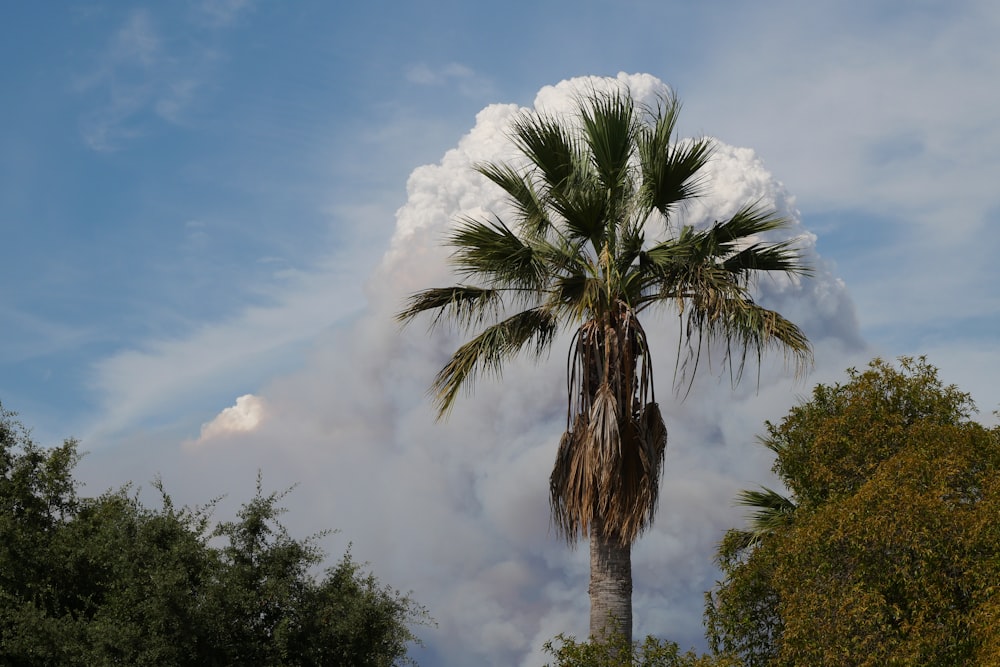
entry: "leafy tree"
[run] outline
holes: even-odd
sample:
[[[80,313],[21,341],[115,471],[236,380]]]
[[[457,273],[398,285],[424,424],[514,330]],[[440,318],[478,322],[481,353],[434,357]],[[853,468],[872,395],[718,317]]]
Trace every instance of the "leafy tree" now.
[[[642,642],[630,642],[621,634],[615,633],[604,637],[601,641],[579,642],[573,637],[560,634],[553,640],[546,643],[542,649],[557,660],[554,664],[545,667],[737,667],[738,663],[724,656],[697,655],[693,650],[682,653],[676,643],[649,636]]]
[[[94,666],[118,664],[178,666],[291,665],[386,667],[406,662],[407,645],[416,639],[410,625],[427,622],[426,612],[409,597],[382,585],[347,554],[319,579],[310,573],[324,558],[314,539],[294,540],[279,523],[281,494],[258,494],[241,508],[236,520],[210,528],[211,507],[176,509],[160,484],[161,508],[147,509],[130,486],[92,498],[79,497],[71,473],[79,457],[74,440],[49,450],[38,447],[12,414],[0,408],[0,664]]]
[[[776,454],[775,470],[793,496],[779,501],[768,491],[742,495],[743,503],[757,506],[748,531],[729,531],[717,554],[725,577],[708,597],[706,619],[713,648],[739,655],[745,665],[1000,665],[999,597],[996,585],[1000,572],[1000,428],[988,429],[970,420],[974,407],[969,395],[939,381],[936,370],[923,359],[902,358],[899,369],[877,359],[863,372],[850,370],[848,383],[816,387],[811,400],[793,409],[779,425],[768,424],[764,444]]]
[[[569,416],[551,477],[551,504],[556,527],[570,543],[589,536],[591,549],[591,632],[595,637],[609,629],[631,638],[631,545],[654,519],[667,433],[654,393],[649,344],[639,316],[649,309],[675,310],[682,319],[692,378],[702,345],[721,341],[737,380],[748,354],[755,360],[766,348],[779,347],[803,365],[810,359],[810,346],[800,329],[780,315],[755,303],[750,294],[755,278],[763,273],[801,274],[807,272],[791,242],[765,243],[759,235],[784,228],[786,220],[750,201],[731,217],[699,231],[677,220],[684,203],[697,196],[705,185],[703,169],[714,151],[710,139],[675,141],[675,126],[680,106],[675,97],[665,96],[652,108],[636,103],[628,92],[594,93],[581,99],[575,119],[526,112],[512,124],[511,135],[522,161],[478,164],[475,169],[506,192],[515,212],[512,220],[462,218],[447,240],[455,249],[451,262],[462,282],[454,286],[428,289],[412,296],[398,318],[404,322],[426,312],[476,334],[455,353],[433,382],[440,417],[447,414],[460,390],[482,373],[500,373],[505,363],[521,353],[537,356],[547,353],[560,330],[574,331],[569,350]]]

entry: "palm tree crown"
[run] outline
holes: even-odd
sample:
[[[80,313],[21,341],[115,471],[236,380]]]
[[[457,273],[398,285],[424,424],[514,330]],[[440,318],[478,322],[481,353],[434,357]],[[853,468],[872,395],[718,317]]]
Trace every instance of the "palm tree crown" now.
[[[769,347],[781,348],[802,368],[812,357],[804,332],[782,316],[755,303],[750,292],[755,278],[765,272],[800,274],[808,272],[791,242],[763,243],[758,235],[787,226],[787,220],[751,201],[729,218],[700,231],[676,222],[683,203],[699,195],[705,185],[703,169],[713,154],[711,139],[676,141],[675,126],[680,105],[673,95],[663,95],[651,106],[640,104],[625,90],[580,96],[574,119],[527,111],[516,118],[509,130],[520,160],[477,164],[475,169],[506,192],[515,213],[508,219],[462,217],[446,240],[455,249],[450,261],[461,282],[449,287],[427,289],[411,296],[398,318],[405,322],[426,311],[473,333],[438,374],[432,384],[439,417],[448,414],[459,392],[483,372],[499,374],[507,361],[521,353],[546,354],[560,330],[574,331],[568,359],[568,419],[551,478],[551,503],[556,527],[571,542],[594,531],[627,546],[653,521],[667,432],[654,395],[649,343],[638,315],[655,306],[674,311],[682,319],[681,334],[686,354],[682,364],[696,366],[703,343],[722,342],[726,361],[738,378],[749,355],[758,357]]]

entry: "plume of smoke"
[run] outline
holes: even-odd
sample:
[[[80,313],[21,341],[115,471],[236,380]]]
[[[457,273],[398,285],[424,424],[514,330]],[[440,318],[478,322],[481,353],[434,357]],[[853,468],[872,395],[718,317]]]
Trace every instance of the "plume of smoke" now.
[[[353,541],[355,553],[386,581],[413,592],[439,623],[423,632],[429,657],[442,665],[538,665],[540,645],[558,632],[586,633],[588,564],[585,549],[571,550],[558,540],[549,526],[547,480],[565,417],[564,358],[512,364],[498,383],[483,378],[472,397],[462,397],[449,421],[436,423],[425,389],[462,339],[445,328],[428,334],[418,322],[401,332],[392,319],[407,294],[424,287],[452,284],[441,239],[457,215],[509,211],[500,191],[469,168],[476,162],[512,155],[505,127],[519,109],[514,105],[492,105],[478,113],[474,127],[436,164],[414,169],[389,247],[366,285],[369,309],[354,322],[318,340],[306,369],[279,379],[263,390],[269,417],[252,430],[193,452],[205,468],[220,464],[232,447],[279,479],[285,474],[301,484],[290,499],[303,504]],[[724,530],[742,520],[731,501],[738,489],[769,480],[770,459],[753,441],[765,418],[777,419],[794,401],[797,388],[779,360],[766,359],[757,379],[751,375],[734,390],[727,378],[712,377],[707,363],[685,402],[669,393],[678,333],[675,319],[663,315],[645,323],[653,345],[660,394],[670,434],[658,522],[634,548],[636,634],[663,635],[684,645],[701,645],[702,594],[714,583],[713,551]],[[849,293],[819,256],[793,200],[750,149],[720,145],[709,167],[708,194],[685,211],[688,224],[707,225],[749,200],[758,200],[794,220],[792,230],[816,273],[811,280],[770,280],[759,285],[759,300],[801,324],[816,345],[817,371],[810,380],[843,370],[863,349]],[[534,106],[555,113],[568,110],[580,91],[626,85],[638,99],[650,102],[668,89],[653,76],[621,74],[615,79],[586,78],[567,81],[540,90]]]

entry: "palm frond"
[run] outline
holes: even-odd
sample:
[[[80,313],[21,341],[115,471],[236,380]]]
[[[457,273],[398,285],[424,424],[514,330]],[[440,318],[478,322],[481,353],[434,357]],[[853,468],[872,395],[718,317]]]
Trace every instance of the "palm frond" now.
[[[600,189],[596,179],[586,185],[570,189],[565,192],[553,192],[550,204],[551,208],[559,214],[565,235],[571,240],[588,240],[594,248],[602,247],[608,231],[607,226],[611,202]]]
[[[601,185],[617,199],[622,193],[631,190],[630,164],[635,147],[638,129],[635,104],[630,95],[593,92],[581,102],[579,111],[582,122],[583,133],[597,177]]]
[[[657,302],[674,299],[721,303],[720,299],[748,298],[747,289],[755,279],[768,272],[807,275],[811,272],[802,262],[793,240],[768,243],[757,240],[757,235],[787,225],[786,220],[752,204],[743,208],[727,221],[699,231],[685,225],[676,236],[640,253],[638,270],[642,275],[643,295],[641,302]]]
[[[479,278],[488,285],[527,290],[541,290],[546,281],[547,265],[536,257],[531,245],[520,238],[498,219],[491,224],[470,218],[460,218],[456,228],[450,235],[447,242],[456,249],[451,258],[451,263],[459,274],[467,278]]]
[[[426,312],[435,312],[431,324],[432,329],[443,320],[454,322],[463,328],[475,325],[496,314],[501,303],[501,292],[497,290],[465,285],[457,285],[452,287],[432,288],[411,295],[406,302],[406,308],[395,315],[397,321],[406,324],[417,316]]]
[[[557,311],[568,320],[577,322],[585,320],[588,314],[600,309],[600,304],[604,298],[601,279],[591,273],[576,272],[558,277],[554,280],[550,290],[549,301],[551,308]]]
[[[807,337],[799,327],[776,312],[762,307],[745,296],[727,296],[723,292],[702,294],[698,297],[684,300],[685,309],[680,313],[684,323],[682,334],[682,347],[688,351],[683,360],[678,359],[675,381],[678,386],[688,385],[688,392],[700,362],[704,343],[720,343],[724,349],[723,366],[729,368],[734,386],[740,382],[748,359],[754,360],[759,368],[766,350],[776,349],[781,351],[787,363],[792,362],[795,377],[801,377],[811,366],[813,360],[812,349]]]
[[[730,219],[722,222],[716,222],[706,233],[718,243],[723,244],[732,244],[748,237],[787,227],[790,223],[787,219],[779,215],[771,209],[765,207],[759,202],[750,202],[737,210]]]
[[[754,547],[762,540],[775,532],[791,526],[794,521],[797,506],[792,499],[767,487],[763,487],[759,490],[741,490],[737,496],[736,504],[753,509],[748,518],[748,528],[740,532],[740,543],[738,548],[744,549]]]
[[[727,356],[731,366],[735,363],[737,382],[742,374],[748,354],[752,353],[759,365],[763,353],[769,349],[781,350],[787,361],[792,361],[795,377],[801,377],[811,365],[813,360],[811,344],[803,331],[796,325],[775,311],[764,308],[749,299],[730,300],[725,304],[722,317],[712,323],[708,330],[712,338],[725,341],[727,345]]]
[[[628,274],[633,264],[639,257],[645,242],[645,234],[641,225],[633,224],[627,224],[620,230],[615,260],[616,268],[620,276]]]
[[[513,121],[512,137],[519,150],[527,157],[540,181],[539,188],[545,193],[543,200],[559,218],[563,232],[571,239],[587,239],[596,247],[603,245],[609,210],[609,201],[602,189],[599,176],[595,173],[592,160],[584,149],[584,143],[578,135],[573,134],[560,122],[544,115],[526,113]]]
[[[709,139],[698,139],[678,144],[673,137],[680,104],[676,97],[668,96],[661,99],[654,113],[653,123],[640,133],[638,141],[638,151],[642,182],[637,194],[638,203],[646,211],[658,210],[668,221],[677,205],[700,194],[704,185],[704,178],[701,173],[714,151],[714,143]]]
[[[534,113],[523,113],[512,122],[511,136],[516,146],[528,159],[531,165],[538,170],[546,190],[554,193],[566,191],[570,182],[577,176],[578,166],[582,160],[578,146],[578,139],[561,123],[555,119]]]
[[[795,275],[811,275],[811,268],[802,263],[800,254],[795,250],[795,240],[769,244],[756,243],[738,251],[724,260],[721,265],[724,270],[734,274],[743,274],[749,277],[759,276],[761,272],[780,272]]]
[[[530,236],[539,236],[552,226],[545,206],[536,190],[528,177],[521,174],[508,164],[482,163],[474,166],[475,170],[486,177],[500,187],[508,194],[518,213],[519,228],[523,230]]]
[[[686,226],[675,238],[659,244],[641,254],[638,270],[642,273],[642,295],[634,300],[638,310],[654,305],[674,307],[684,320],[682,339],[688,352],[683,360],[678,359],[681,383],[686,376],[689,389],[699,362],[704,341],[722,342],[727,352],[724,361],[733,373],[734,384],[740,380],[749,356],[760,362],[763,352],[771,348],[781,349],[794,363],[796,375],[801,375],[813,361],[811,348],[803,331],[779,314],[755,304],[749,293],[750,282],[761,272],[769,270],[797,273],[806,271],[786,242],[771,244],[759,243],[738,251],[733,248],[749,236],[782,224],[778,217],[757,214],[750,206],[725,225],[716,225],[707,230],[696,231]]]
[[[439,418],[445,417],[450,410],[460,390],[473,382],[478,374],[485,371],[499,377],[504,364],[516,356],[527,347],[529,352],[535,356],[540,356],[548,350],[558,329],[558,320],[543,306],[522,311],[487,328],[457,350],[447,364],[436,376],[431,388]]]

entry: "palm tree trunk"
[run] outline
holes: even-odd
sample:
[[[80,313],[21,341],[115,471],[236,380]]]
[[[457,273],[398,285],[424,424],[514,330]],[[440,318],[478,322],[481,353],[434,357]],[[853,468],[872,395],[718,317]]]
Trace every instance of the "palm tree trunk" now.
[[[632,637],[632,594],[631,545],[622,545],[616,535],[605,535],[598,521],[594,521],[591,531],[590,550],[590,584],[589,591],[591,607],[590,618],[590,631],[592,639],[599,640],[613,634],[621,634],[631,645]]]

